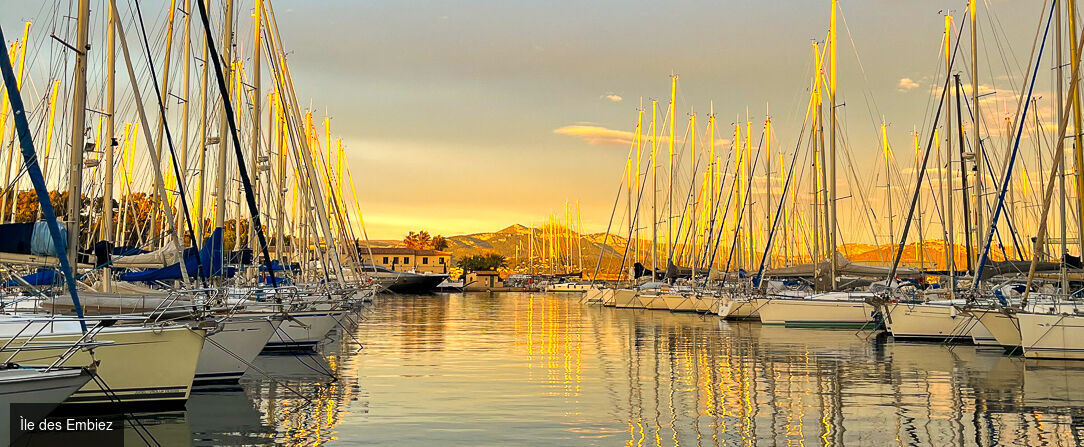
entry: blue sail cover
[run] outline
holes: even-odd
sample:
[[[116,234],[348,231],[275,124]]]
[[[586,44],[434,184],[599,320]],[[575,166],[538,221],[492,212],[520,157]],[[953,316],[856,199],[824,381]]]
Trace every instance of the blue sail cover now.
[[[197,267],[197,259],[194,253],[190,253],[186,250],[184,262],[188,275],[204,277],[221,276],[223,272],[222,265],[223,243],[222,228],[217,228],[205,241],[199,253],[198,264],[201,269]],[[133,282],[143,282],[178,279],[182,278],[179,263],[162,268],[123,273],[119,275],[119,280]]]
[[[61,283],[56,270],[52,269],[40,269],[38,272],[21,277],[28,284],[35,286],[43,286]],[[14,287],[23,286],[23,283],[16,280],[10,280],[2,285],[6,287]]]

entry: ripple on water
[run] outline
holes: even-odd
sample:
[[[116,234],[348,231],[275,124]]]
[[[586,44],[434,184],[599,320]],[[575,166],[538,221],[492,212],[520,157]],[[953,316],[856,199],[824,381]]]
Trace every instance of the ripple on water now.
[[[997,350],[932,343],[904,343],[849,330],[791,329],[684,314],[580,305],[577,297],[526,293],[382,297],[351,332],[366,347],[361,351],[351,337],[340,337],[313,356],[261,356],[255,365],[272,377],[249,373],[238,388],[194,393],[186,412],[143,415],[141,420],[170,445],[619,445],[758,445],[762,444],[903,445],[1079,445],[1084,435],[1084,362],[1038,362],[1006,357]]]

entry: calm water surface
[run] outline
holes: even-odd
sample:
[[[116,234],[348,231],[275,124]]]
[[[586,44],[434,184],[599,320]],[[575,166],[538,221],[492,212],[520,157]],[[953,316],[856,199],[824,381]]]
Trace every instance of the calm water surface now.
[[[578,297],[542,294],[511,293],[382,298],[360,316],[357,327],[338,336],[315,356],[260,356],[256,366],[268,375],[250,372],[239,388],[195,392],[185,412],[142,415],[139,420],[164,445],[286,444],[291,445],[949,445],[1081,445],[1084,436],[1084,362],[1038,362],[1003,356],[999,350],[931,343],[900,343],[865,332],[764,327],[757,323],[731,323],[692,314],[606,308],[579,304]]]

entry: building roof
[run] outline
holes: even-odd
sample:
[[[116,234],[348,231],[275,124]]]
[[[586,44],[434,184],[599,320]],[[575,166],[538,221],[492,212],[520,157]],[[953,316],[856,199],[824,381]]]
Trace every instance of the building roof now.
[[[472,271],[474,272],[469,272],[479,276],[499,276],[499,272],[495,271]]]
[[[370,250],[373,255],[404,255],[427,256],[448,256],[452,255],[448,252],[424,249],[414,249],[403,247],[361,247],[360,251],[362,255],[367,255]]]

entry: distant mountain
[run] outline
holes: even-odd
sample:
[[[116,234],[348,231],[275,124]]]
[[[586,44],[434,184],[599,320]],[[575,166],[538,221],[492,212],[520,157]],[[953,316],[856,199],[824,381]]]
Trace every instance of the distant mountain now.
[[[453,262],[467,256],[490,253],[497,253],[507,257],[509,266],[518,271],[530,271],[529,258],[534,258],[534,271],[538,273],[584,271],[589,275],[594,272],[596,263],[601,259],[600,273],[613,274],[622,268],[622,256],[627,252],[632,259],[635,249],[625,237],[604,233],[580,234],[561,226],[529,227],[519,224],[514,224],[498,231],[446,236],[450,246],[445,250],[452,254]],[[921,254],[921,265],[929,269],[945,269],[944,244],[936,239],[906,245],[901,261],[902,266],[919,267]],[[899,246],[888,244],[878,246],[859,242],[840,245],[840,252],[853,262],[880,265],[890,265]],[[809,262],[809,253],[804,253],[802,258],[785,262],[780,253],[773,257],[773,266]],[[966,247],[957,244],[955,251],[956,265],[962,268],[966,263]],[[640,258],[646,264],[650,265],[650,241],[641,241]],[[372,247],[402,246],[402,241],[389,240],[372,240]],[[721,244],[715,256],[723,265],[728,244]],[[658,260],[661,269],[666,263],[665,247],[660,244]],[[991,256],[996,260],[1005,259],[999,251]],[[624,269],[628,269],[631,261],[625,260]]]

